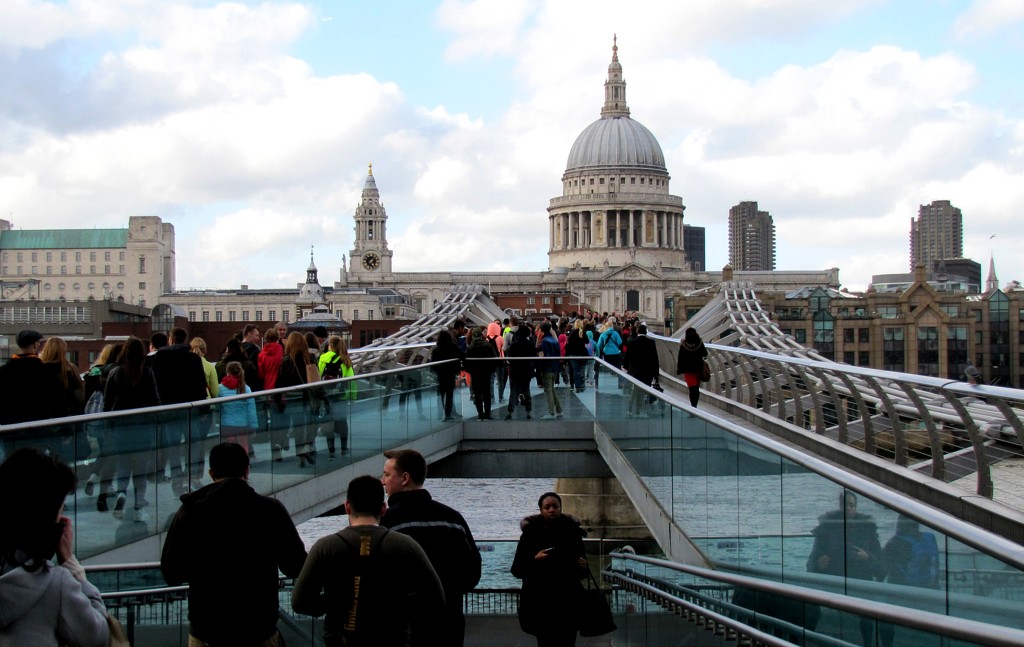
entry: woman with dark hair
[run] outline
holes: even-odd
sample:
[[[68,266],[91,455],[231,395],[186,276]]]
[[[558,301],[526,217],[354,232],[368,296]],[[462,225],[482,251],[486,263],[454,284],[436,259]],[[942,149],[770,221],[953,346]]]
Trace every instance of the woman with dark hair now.
[[[284,397],[278,397],[278,412],[285,415],[282,422],[293,430],[296,454],[299,458],[299,467],[304,467],[307,462],[311,465],[316,464],[314,451],[308,431],[311,395],[308,389],[304,391],[291,393]],[[292,332],[287,337],[275,388],[286,388],[307,384],[307,366],[312,364],[306,339],[301,333]],[[280,455],[275,444],[275,458]]]
[[[135,522],[148,522],[148,516],[143,509],[148,505],[146,497],[148,475],[153,471],[154,455],[158,447],[155,421],[150,415],[111,419],[107,421],[113,437],[113,447],[108,452],[116,457],[116,489],[117,493],[113,514],[116,519],[123,519],[126,501],[127,481],[131,479],[134,491]],[[146,364],[146,349],[141,340],[130,336],[124,343],[119,355],[118,366],[109,374],[104,395],[104,411],[119,411],[158,406],[160,402],[154,373]]]
[[[431,368],[436,374],[438,381],[438,392],[441,399],[444,412],[444,420],[449,421],[453,420],[452,412],[455,381],[462,369],[463,354],[453,340],[450,333],[446,330],[442,330],[438,335],[436,344],[431,353],[430,362],[434,364]]]
[[[0,466],[0,492],[9,493],[0,500],[0,517],[5,521],[0,528],[0,645],[105,647],[109,640],[107,613],[98,590],[86,580],[85,572],[72,554],[73,533],[71,519],[63,514],[64,500],[75,488],[75,476],[70,467],[34,448],[22,448],[10,455]]]
[[[319,340],[313,332],[307,332],[304,336],[306,341],[310,357],[315,365],[318,361],[321,353]]]
[[[577,359],[569,360],[572,371],[574,388],[577,393],[583,392],[585,388],[585,376],[588,360],[583,358],[588,357],[587,344],[588,340],[585,333],[584,319],[576,319],[572,329],[568,332],[564,349],[564,354]]]
[[[676,375],[682,374],[689,391],[691,406],[696,407],[699,400],[699,386],[702,379],[704,367],[704,360],[708,356],[708,352],[697,332],[692,326],[685,331],[678,355]]]
[[[588,568],[582,540],[585,534],[577,520],[562,514],[560,495],[547,491],[537,500],[541,513],[525,517],[521,523],[522,532],[511,569],[511,574],[523,581],[519,610],[519,620],[522,630],[537,637],[538,647],[571,646],[575,644],[580,599],[583,594],[582,578],[586,577]]]
[[[532,331],[528,323],[522,322],[512,336],[512,341],[505,353],[509,364],[510,386],[510,393],[505,420],[512,419],[514,411],[517,405],[522,404],[525,410],[525,416],[527,420],[531,419],[532,401],[530,390],[534,374],[535,363],[531,358],[536,358],[537,352],[534,344]]]
[[[222,357],[215,365],[218,380],[223,380],[227,372],[226,368],[228,363],[235,361],[239,362],[245,374],[245,382],[251,389],[255,389],[254,385],[259,385],[259,376],[258,369],[245,353],[241,342],[233,338],[227,341],[225,352]]]
[[[469,374],[474,403],[478,413],[478,420],[491,420],[492,396],[491,379],[496,367],[498,354],[495,345],[487,339],[485,334],[486,330],[482,327],[474,327],[470,332],[469,344],[465,356],[467,360],[476,360],[466,362],[466,367]]]

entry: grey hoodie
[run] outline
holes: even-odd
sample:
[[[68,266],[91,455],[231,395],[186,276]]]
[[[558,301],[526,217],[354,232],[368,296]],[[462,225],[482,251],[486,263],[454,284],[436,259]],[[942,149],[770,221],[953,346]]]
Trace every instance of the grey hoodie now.
[[[16,646],[55,647],[59,644],[74,647],[106,647],[109,639],[106,611],[98,590],[86,580],[77,562],[73,558],[61,566],[47,564],[32,573],[21,566],[0,573],[0,647]],[[80,580],[72,573],[79,573]]]

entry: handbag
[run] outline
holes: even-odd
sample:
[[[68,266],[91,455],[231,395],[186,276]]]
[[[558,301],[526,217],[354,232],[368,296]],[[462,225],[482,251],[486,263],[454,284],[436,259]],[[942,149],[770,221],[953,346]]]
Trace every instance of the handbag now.
[[[703,366],[701,378],[701,382],[709,382],[711,378],[711,369],[709,364],[705,359],[703,362]]]
[[[317,366],[311,362],[305,365],[306,375],[306,382],[307,384],[321,381],[321,377]]]
[[[593,584],[593,588],[585,588],[581,590],[581,596],[578,608],[579,613],[577,626],[580,635],[584,637],[591,637],[604,635],[616,631],[617,627],[614,621],[613,616],[604,592],[598,584],[593,574],[588,568],[589,583]]]

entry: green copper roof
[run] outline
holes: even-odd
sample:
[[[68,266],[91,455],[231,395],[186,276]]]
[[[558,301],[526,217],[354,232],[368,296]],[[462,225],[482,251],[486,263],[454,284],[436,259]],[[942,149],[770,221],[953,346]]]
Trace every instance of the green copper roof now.
[[[0,232],[0,249],[76,249],[99,248],[125,248],[128,237],[128,229],[70,229],[68,230],[9,230]]]

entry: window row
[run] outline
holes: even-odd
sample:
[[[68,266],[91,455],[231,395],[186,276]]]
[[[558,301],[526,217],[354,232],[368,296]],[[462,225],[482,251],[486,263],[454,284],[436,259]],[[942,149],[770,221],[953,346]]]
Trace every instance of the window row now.
[[[25,256],[29,257],[30,262],[38,262],[40,257],[44,257],[46,262],[53,262],[57,257],[61,263],[68,261],[69,256],[73,255],[75,263],[83,261],[84,252],[80,251],[70,252],[65,251],[57,252],[48,251],[42,254],[36,251],[31,252],[14,252],[15,262],[19,263],[24,262]],[[91,251],[87,253],[89,262],[97,262],[100,252]],[[113,260],[112,251],[102,251],[103,261],[108,262]],[[2,263],[8,263],[13,252],[4,251],[2,255]],[[125,261],[125,251],[118,251],[118,261]]]
[[[667,186],[667,180],[655,178],[650,182],[646,182],[646,178],[640,177],[639,185],[649,184],[651,186]],[[597,178],[599,185],[605,185],[607,180],[603,177]],[[637,185],[637,177],[630,177],[630,185]],[[615,179],[613,176],[607,179],[609,185],[615,185]],[[580,186],[581,180],[577,179],[572,181],[572,186]],[[589,180],[589,186],[595,186],[595,178],[591,177]],[[619,177],[619,184],[626,184],[626,177]],[[585,187],[587,184],[587,178],[583,178],[582,182]]]
[[[30,266],[28,274],[23,266],[16,266],[14,275],[19,275],[34,276],[40,274],[38,266]],[[45,268],[45,275],[51,275],[55,274],[55,267],[47,265]],[[87,274],[98,274],[97,265],[89,265]],[[106,275],[112,274],[112,265],[104,265],[102,273]],[[63,265],[59,267],[59,273],[64,275],[69,274],[68,266]],[[74,274],[79,275],[83,274],[83,266],[78,265],[74,267]],[[10,275],[9,266],[4,265],[0,271],[5,275]],[[120,265],[117,274],[125,274],[125,265]]]

